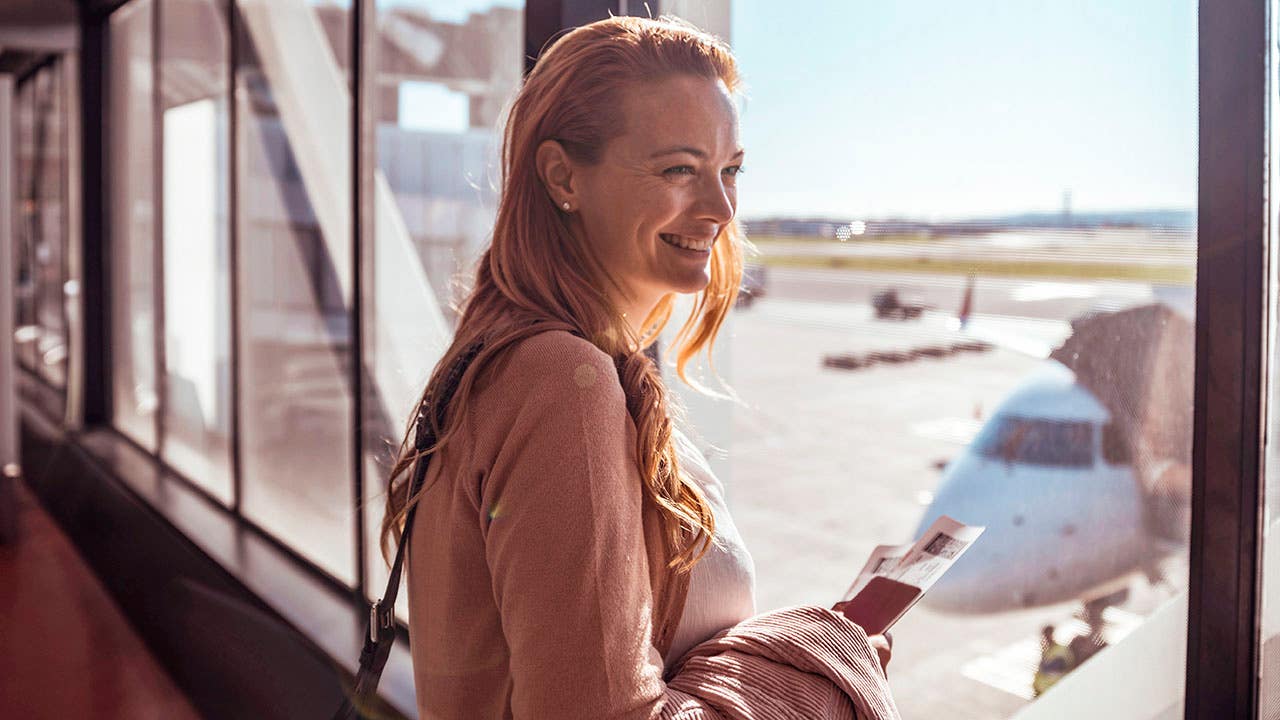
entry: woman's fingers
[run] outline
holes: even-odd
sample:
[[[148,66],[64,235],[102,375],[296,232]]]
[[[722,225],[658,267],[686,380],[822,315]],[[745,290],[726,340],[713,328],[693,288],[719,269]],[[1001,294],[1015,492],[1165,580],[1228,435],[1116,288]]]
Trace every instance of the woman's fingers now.
[[[890,660],[892,654],[891,641],[884,635],[869,635],[868,640],[872,647],[876,652],[883,671],[884,671],[887,678],[887,666]]]
[[[893,641],[891,633],[887,631],[882,634],[868,635],[868,640],[873,648],[876,652],[883,671],[884,671],[887,678],[887,666],[891,658]],[[846,600],[835,604],[831,609],[843,614],[844,605],[848,604]]]

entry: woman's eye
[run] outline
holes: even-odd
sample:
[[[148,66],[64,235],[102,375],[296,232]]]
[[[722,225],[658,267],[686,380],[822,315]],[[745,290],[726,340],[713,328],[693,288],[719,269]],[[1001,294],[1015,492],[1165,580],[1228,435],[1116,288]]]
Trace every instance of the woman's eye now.
[[[664,171],[667,174],[693,174],[695,168],[685,165],[687,166],[678,166],[670,168]]]
[[[740,165],[736,166],[730,166],[723,171],[735,177],[744,173],[745,171],[744,167]]]

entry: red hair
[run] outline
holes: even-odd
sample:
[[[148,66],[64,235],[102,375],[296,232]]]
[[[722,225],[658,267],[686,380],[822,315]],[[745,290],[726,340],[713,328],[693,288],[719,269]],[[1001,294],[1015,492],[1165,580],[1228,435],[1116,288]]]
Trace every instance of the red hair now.
[[[680,471],[672,440],[671,412],[684,412],[668,395],[657,368],[644,352],[667,324],[674,307],[675,293],[664,296],[643,323],[645,333],[638,338],[604,289],[612,281],[588,248],[574,234],[537,175],[535,151],[544,140],[557,139],[574,160],[588,165],[598,161],[606,144],[626,126],[619,112],[621,90],[629,85],[682,74],[722,81],[731,93],[740,90],[736,63],[726,43],[675,18],[613,17],[569,31],[544,52],[514,98],[504,132],[502,155],[502,190],[491,244],[481,256],[472,289],[464,302],[454,339],[430,378],[424,396],[439,386],[448,367],[477,338],[486,344],[462,378],[443,425],[437,429],[438,448],[450,440],[477,374],[500,352],[541,329],[539,323],[567,325],[614,359],[637,433],[635,456],[646,494],[659,506],[672,555],[667,568],[687,573],[709,550],[716,526],[712,512],[698,485]],[[724,225],[712,249],[710,284],[698,293],[691,312],[672,343],[678,377],[705,393],[685,375],[688,362],[705,348],[709,363],[715,338],[736,298],[742,275],[744,240],[735,222]],[[408,497],[408,471],[419,456],[413,445],[414,428],[411,420],[392,471],[381,538],[384,559],[403,525],[405,513],[421,496]]]

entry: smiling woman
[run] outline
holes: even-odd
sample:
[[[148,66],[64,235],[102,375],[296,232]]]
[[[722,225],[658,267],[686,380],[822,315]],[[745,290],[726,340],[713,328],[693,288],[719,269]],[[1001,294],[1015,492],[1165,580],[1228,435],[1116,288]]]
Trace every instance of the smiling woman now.
[[[672,347],[681,380],[690,358],[710,349],[739,289],[744,241],[734,222],[742,157],[734,95],[740,85],[735,62],[725,43],[678,20],[615,17],[570,31],[543,54],[514,99],[504,135],[502,191],[491,244],[482,254],[451,345],[431,376],[409,429],[391,476],[382,540],[407,543],[410,638],[419,708],[423,718],[655,718],[700,711],[699,717],[721,717],[723,693],[733,691],[735,711],[751,715],[781,703],[806,707],[806,717],[897,717],[884,674],[889,645],[829,608],[809,605],[756,616],[754,563],[724,504],[724,487],[675,422],[685,417],[646,350],[667,324],[677,295],[695,295],[694,304]],[[752,657],[725,659],[737,635],[751,638]],[[432,456],[420,485],[409,483],[409,471]]]
[[[606,145],[598,159],[576,161],[558,139],[545,140],[537,150],[538,175],[567,214],[572,232],[587,241],[621,291],[619,302],[639,335],[643,329],[639,324],[665,294],[699,292],[711,282],[709,260],[719,232],[733,220],[737,205],[737,180],[744,153],[739,145],[737,108],[723,79],[678,74],[667,79],[634,84],[620,92],[623,132]],[[687,108],[688,112],[672,113],[669,108]]]

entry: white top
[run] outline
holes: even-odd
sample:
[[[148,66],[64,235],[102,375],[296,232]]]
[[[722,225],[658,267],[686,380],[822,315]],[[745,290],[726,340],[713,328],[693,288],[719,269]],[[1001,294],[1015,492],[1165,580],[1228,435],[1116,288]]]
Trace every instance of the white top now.
[[[724,486],[712,471],[705,457],[690,440],[677,429],[673,428],[673,437],[680,467],[699,483],[711,507],[716,522],[714,543],[700,562],[694,567],[681,620],[664,660],[668,665],[679,659],[686,651],[720,631],[756,614],[754,562],[730,516],[724,497]]]

